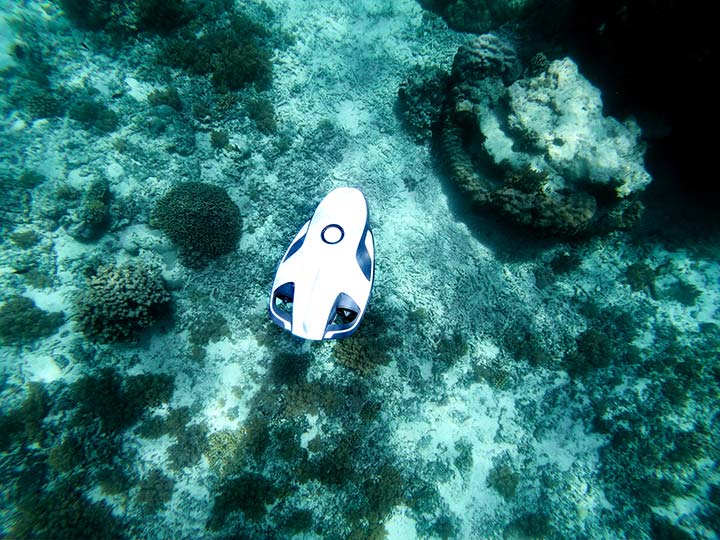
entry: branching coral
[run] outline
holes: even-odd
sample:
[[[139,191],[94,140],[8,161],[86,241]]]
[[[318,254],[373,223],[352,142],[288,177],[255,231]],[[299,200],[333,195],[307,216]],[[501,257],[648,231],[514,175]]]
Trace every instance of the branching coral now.
[[[161,374],[143,374],[129,377],[125,380],[113,369],[105,368],[96,376],[86,376],[77,380],[71,387],[72,397],[79,405],[78,409],[73,421],[76,424],[86,424],[96,419],[100,420],[103,430],[107,432],[117,432],[128,428],[138,421],[147,408],[157,406],[169,400],[174,390],[174,380],[169,376]]]
[[[258,89],[264,89],[269,86],[272,76],[271,52],[263,45],[262,40],[267,34],[266,30],[243,15],[235,14],[228,28],[215,28],[200,37],[187,35],[169,42],[162,52],[159,59],[161,63],[174,67],[181,68],[198,75],[209,74],[216,89],[221,92],[235,91],[254,84]]]
[[[404,121],[406,128],[417,142],[422,142],[431,138],[433,129],[437,126],[441,116],[442,108],[448,84],[448,74],[438,68],[431,68],[416,66],[401,84],[398,90],[399,111]]]
[[[194,14],[193,10],[189,8],[185,0],[60,0],[60,4],[66,16],[78,27],[85,30],[99,31],[103,30],[120,35],[130,35],[138,30],[159,33],[167,33],[178,28],[190,20]]]
[[[49,491],[42,491],[23,498],[18,504],[17,513],[9,536],[13,538],[55,538],[59,539],[82,538],[91,538],[99,540],[119,540],[125,537],[121,529],[119,521],[114,517],[111,508],[103,502],[93,502],[69,482],[64,482]]]
[[[119,119],[116,113],[105,104],[90,98],[86,98],[78,101],[71,105],[68,112],[70,118],[79,122],[85,129],[97,131],[103,133],[108,133],[113,131],[119,126]]]
[[[228,480],[222,485],[215,499],[207,527],[212,530],[217,530],[221,528],[231,512],[242,511],[246,518],[252,520],[259,520],[266,512],[266,506],[272,503],[277,496],[276,490],[271,481],[261,475],[252,473],[244,473],[239,476]]]
[[[161,469],[153,469],[141,480],[137,496],[137,501],[142,504],[145,511],[149,513],[155,513],[159,510],[171,499],[174,486],[174,481],[162,473]]]
[[[0,308],[0,343],[4,345],[17,345],[29,343],[37,339],[51,335],[64,323],[64,314],[60,312],[50,313],[44,311],[37,307],[32,299],[19,295],[12,295]]]
[[[69,234],[79,241],[90,241],[98,239],[106,230],[110,224],[110,208],[111,194],[107,180],[103,178],[92,182],[83,196],[80,206],[74,216],[74,223],[68,227]]]
[[[159,273],[143,264],[128,264],[121,266],[111,264],[99,267],[93,276],[88,277],[86,289],[82,292],[77,304],[76,320],[81,331],[89,338],[103,342],[127,341],[134,339],[139,331],[151,326],[168,311],[170,296]]]

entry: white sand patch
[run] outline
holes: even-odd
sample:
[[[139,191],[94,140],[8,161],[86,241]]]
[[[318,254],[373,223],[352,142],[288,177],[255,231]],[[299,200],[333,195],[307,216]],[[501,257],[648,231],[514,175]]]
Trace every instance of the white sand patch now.
[[[147,97],[154,88],[149,83],[140,81],[133,77],[126,77],[124,81],[127,88],[127,94],[138,102],[146,102]]]
[[[318,415],[306,414],[305,417],[309,425],[308,430],[302,433],[300,438],[301,442],[301,447],[307,450],[308,448],[308,442],[313,439],[319,434],[318,421],[319,417]]]
[[[568,471],[576,462],[578,458],[593,454],[606,442],[605,438],[599,435],[587,433],[583,427],[575,422],[570,422],[567,418],[552,432],[536,443],[535,448],[538,465],[552,464],[562,471]]]
[[[29,355],[26,360],[23,367],[23,372],[28,382],[35,381],[45,383],[49,383],[59,379],[63,376],[62,370],[57,364],[52,357],[44,354],[38,355]]]
[[[394,539],[413,540],[417,538],[416,522],[410,515],[410,510],[403,505],[395,508],[384,525],[388,538]]]
[[[72,307],[70,306],[65,292],[59,289],[28,289],[26,295],[35,302],[36,306],[45,311],[52,312],[66,311]]]
[[[342,100],[337,106],[336,111],[338,123],[347,131],[349,135],[354,136],[358,135],[366,127],[370,120],[370,114],[364,108],[362,104],[349,100]]]

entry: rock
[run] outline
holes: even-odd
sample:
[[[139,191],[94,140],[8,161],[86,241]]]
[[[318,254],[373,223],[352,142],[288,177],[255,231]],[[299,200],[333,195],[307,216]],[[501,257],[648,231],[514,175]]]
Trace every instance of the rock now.
[[[450,176],[468,199],[477,206],[491,206],[514,221],[545,232],[573,235],[584,231],[597,232],[628,227],[638,220],[643,205],[630,200],[645,189],[652,179],[643,166],[644,146],[640,140],[640,128],[632,119],[622,123],[611,117],[603,116],[601,93],[581,76],[576,65],[568,58],[554,61],[534,76],[518,79],[523,70],[510,41],[491,34],[478,37],[460,47],[454,61],[452,87],[445,105],[442,120],[440,148]]]
[[[577,186],[577,182],[611,185],[621,198],[644,189],[653,180],[643,166],[644,145],[640,141],[640,128],[633,119],[622,123],[611,117],[603,116],[600,91],[579,74],[576,64],[568,58],[551,62],[546,72],[534,77],[518,81],[508,88],[511,112],[506,121],[512,130],[532,140],[533,145],[542,150],[542,160],[533,160],[553,176],[555,191]],[[526,163],[526,157],[519,160]]]

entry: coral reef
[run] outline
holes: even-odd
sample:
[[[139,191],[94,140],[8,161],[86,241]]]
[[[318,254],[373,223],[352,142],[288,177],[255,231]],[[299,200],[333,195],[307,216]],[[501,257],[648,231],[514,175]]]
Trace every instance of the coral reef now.
[[[27,222],[27,217],[30,212],[32,197],[32,190],[46,180],[44,176],[34,171],[25,171],[17,176],[11,175],[4,171],[0,171],[0,188],[3,194],[2,202],[0,200],[0,232],[4,235],[21,223]]]
[[[474,461],[472,454],[472,445],[466,439],[462,439],[455,442],[454,447],[456,454],[453,463],[459,472],[464,475],[468,473],[472,470]]]
[[[371,375],[379,366],[388,364],[392,358],[388,353],[397,343],[393,338],[381,337],[381,333],[377,331],[378,325],[382,324],[378,316],[368,312],[359,330],[351,337],[338,341],[334,348],[333,354],[337,363],[362,375]]]
[[[541,540],[545,538],[552,537],[553,531],[550,525],[550,519],[548,514],[539,512],[537,513],[525,513],[519,516],[507,525],[503,531],[503,538],[534,540]]]
[[[172,497],[174,481],[163,473],[160,469],[152,469],[146,476],[141,479],[136,499],[143,507],[146,512],[154,514],[161,510]]]
[[[362,375],[371,375],[377,368],[390,362],[390,357],[382,343],[376,336],[369,333],[360,331],[355,335],[339,342],[335,345],[334,356],[338,364],[357,372]]]
[[[498,390],[506,390],[511,386],[512,380],[509,371],[504,368],[500,362],[494,362],[489,365],[477,364],[473,367],[473,380],[479,383],[483,382]]]
[[[637,319],[633,314],[614,309],[599,309],[593,303],[584,305],[582,309],[587,315],[589,320],[588,327],[576,337],[576,349],[567,351],[563,359],[564,367],[572,377],[585,376],[596,370],[601,370],[613,364],[636,363],[637,350],[632,344],[639,331]]]
[[[313,516],[311,511],[306,509],[296,509],[291,512],[283,521],[282,525],[285,530],[292,534],[297,534],[310,531],[313,524]]]
[[[68,227],[68,233],[77,240],[87,242],[95,240],[102,236],[110,224],[110,208],[111,194],[107,180],[104,178],[93,181],[84,194],[80,202],[80,206],[72,217],[72,222]]]
[[[68,107],[68,93],[62,85],[53,85],[51,81],[56,71],[52,60],[47,59],[47,50],[40,44],[44,38],[34,29],[27,28],[25,32],[25,40],[12,44],[11,51],[15,65],[10,69],[0,69],[0,81],[4,80],[3,94],[7,98],[0,101],[0,106],[5,114],[9,113],[9,108],[17,110],[25,109],[25,118],[34,119],[63,117]],[[2,54],[7,54],[3,49]]]
[[[21,499],[18,505],[18,512],[10,533],[11,538],[49,538],[61,539],[80,538],[91,538],[99,540],[119,540],[126,537],[118,521],[113,515],[110,506],[103,502],[93,502],[70,482],[64,482],[50,490],[31,494]]]
[[[119,119],[117,114],[105,104],[92,98],[84,98],[77,101],[71,105],[68,111],[68,116],[72,119],[78,121],[85,129],[95,131],[99,133],[108,133],[114,131],[119,126]]]
[[[86,280],[86,288],[82,291],[77,303],[75,318],[79,328],[88,338],[102,342],[128,341],[135,339],[139,331],[153,325],[168,312],[170,296],[159,273],[142,263],[131,263],[123,265],[110,264],[101,266]]]
[[[701,404],[710,394],[716,395],[718,384],[717,369],[711,366],[716,358],[720,333],[714,323],[698,332],[679,332],[673,328],[654,325],[655,341],[652,346],[643,350],[636,365],[614,373],[612,367],[589,373],[586,387],[593,389],[590,395],[596,414],[593,424],[596,431],[608,436],[600,452],[602,480],[607,498],[622,514],[622,519],[663,538],[686,538],[684,529],[669,521],[658,522],[657,508],[672,506],[674,500],[697,496],[706,484],[698,481],[704,473],[699,472],[700,462],[716,462],[719,456],[717,448],[717,420],[711,411],[704,410]],[[620,372],[627,381],[628,373],[632,373],[646,385],[641,398],[614,390],[612,385],[618,385]],[[708,505],[692,519],[712,520],[712,505]],[[679,417],[678,412],[691,411],[692,416]],[[677,524],[687,525],[680,519]]]
[[[15,231],[9,235],[10,240],[17,246],[23,249],[27,249],[32,247],[36,245],[40,240],[39,235],[34,231],[30,229],[23,229]]]
[[[117,476],[122,458],[121,447],[117,431],[132,417],[142,413],[148,404],[156,404],[157,384],[142,383],[148,392],[142,397],[138,396],[137,381],[129,381],[122,399],[116,400],[113,390],[119,388],[119,378],[109,382],[102,375],[98,378],[82,378],[70,388],[62,384],[44,385],[34,382],[29,385],[27,395],[21,405],[0,416],[0,448],[4,452],[3,459],[12,466],[1,471],[6,501],[14,504],[13,519],[4,524],[9,538],[78,538],[87,535],[100,538],[122,538],[108,506],[90,502],[84,493],[94,482],[113,473]],[[134,405],[129,405],[129,394],[134,394]],[[72,416],[64,412],[74,407]],[[134,407],[135,413],[127,414]]]
[[[508,38],[492,33],[487,33],[474,38],[459,47],[453,61],[452,74],[455,81],[462,81],[470,85],[487,77],[500,77],[505,85],[509,85],[521,77],[523,73],[523,68],[514,46]]]
[[[43,421],[50,409],[50,405],[48,393],[42,384],[35,382],[28,384],[28,394],[20,407],[8,410],[0,414],[0,451],[8,451],[13,444],[24,445],[39,441],[41,437]]]
[[[529,65],[528,69],[530,76],[536,76],[546,72],[550,64],[549,60],[545,54],[541,52],[537,52],[529,61]]]
[[[245,473],[240,476],[227,480],[216,495],[207,527],[212,530],[217,530],[221,528],[230,513],[241,511],[248,520],[259,520],[266,512],[266,506],[272,503],[277,495],[276,490],[272,482],[263,476],[252,473]]]
[[[422,0],[455,26],[498,33],[463,36],[413,2],[239,2],[228,0],[5,0],[0,15],[0,109],[4,119],[0,149],[0,341],[0,500],[0,537],[17,538],[400,538],[711,538],[720,528],[719,362],[717,226],[707,218],[674,219],[694,212],[672,190],[705,178],[703,195],[714,188],[706,172],[673,161],[671,146],[682,140],[692,161],[707,163],[709,138],[685,127],[707,120],[709,49],[672,24],[659,27],[665,45],[640,42],[665,6],[615,0],[604,5],[563,0]],[[267,320],[267,285],[286,242],[325,192],[348,182],[365,191],[379,238],[376,295],[357,335],[343,341],[310,343],[296,339]],[[55,309],[78,298],[87,336],[64,325],[51,336],[10,343]],[[651,80],[634,104],[601,73],[607,57],[582,55],[582,40],[606,45],[624,75]],[[163,267],[179,324],[158,336],[142,330],[165,314],[171,300],[154,266],[131,287],[123,282],[140,260]],[[571,48],[562,29],[534,30],[545,21],[562,18],[562,3],[589,15]],[[646,190],[636,127],[608,120],[603,114],[623,120],[636,113],[648,145],[647,166],[661,180]],[[587,235],[579,239],[539,239],[500,224],[493,214],[548,234]],[[591,234],[628,228],[639,219],[646,192],[653,206],[644,223],[631,233]],[[690,5],[687,28],[707,28]],[[429,150],[441,152],[450,175],[442,175]],[[14,296],[21,296],[29,317],[15,317]],[[700,243],[677,231],[697,226]],[[464,224],[456,213],[478,211]]]
[[[436,12],[444,18],[450,28],[464,32],[483,33],[500,27],[509,22],[534,16],[543,7],[549,3],[541,0],[419,0],[420,4],[425,8]]]
[[[148,418],[137,428],[136,432],[142,437],[155,439],[167,434],[174,436],[179,437],[186,425],[191,419],[190,412],[187,407],[172,408],[166,417],[155,415]]]
[[[139,31],[143,31],[161,34],[165,34],[177,29],[192,19],[194,12],[184,0],[58,0],[64,13],[73,24],[84,30],[99,31],[104,30],[118,37],[127,37]]]
[[[688,307],[695,306],[698,299],[702,294],[702,291],[692,284],[679,280],[671,285],[665,293],[665,296],[674,300]]]
[[[595,328],[590,328],[578,335],[577,342],[577,350],[566,355],[565,360],[566,367],[569,373],[574,376],[584,374],[591,370],[608,366],[613,357],[613,353],[612,342],[606,334],[600,330]]]
[[[210,139],[211,145],[214,149],[219,150],[226,148],[228,145],[230,140],[227,132],[223,130],[213,130],[210,134]]]
[[[171,469],[176,471],[196,464],[208,447],[207,434],[208,430],[206,426],[201,424],[194,424],[183,428],[177,434],[177,442],[168,448],[168,456]]]
[[[114,9],[119,2],[118,0],[93,0],[89,1],[77,0],[60,0],[59,2],[65,14],[77,27],[87,30],[101,30],[107,25],[113,14]]]
[[[306,381],[306,376],[310,363],[310,357],[306,355],[301,355],[285,353],[281,353],[274,356],[269,371],[269,376],[271,381],[278,385],[286,384],[288,386],[301,384]]]
[[[446,515],[442,515],[433,523],[429,531],[432,535],[440,538],[443,540],[448,540],[456,537],[458,533],[457,526],[450,517]]]
[[[24,188],[32,189],[44,183],[47,179],[44,175],[34,170],[26,170],[22,172],[17,180],[18,185]]]
[[[266,98],[259,97],[254,99],[249,100],[246,105],[246,109],[249,117],[254,121],[258,129],[263,133],[268,135],[277,132],[277,124],[274,106],[270,100]]]
[[[512,466],[506,456],[504,458],[496,460],[495,464],[488,474],[487,485],[495,490],[506,500],[512,500],[515,496],[520,479],[520,475]]]
[[[237,459],[238,452],[242,449],[242,435],[239,431],[221,430],[212,433],[208,437],[206,454],[211,469],[219,474],[226,473],[228,469],[232,469],[234,463]]]
[[[0,345],[20,345],[30,343],[40,338],[52,335],[64,322],[65,318],[62,312],[47,313],[36,306],[33,300],[21,295],[11,295],[0,308]]]
[[[180,27],[192,18],[193,13],[184,0],[136,0],[134,12],[137,27],[139,30],[153,32],[162,34],[170,32]]]
[[[440,119],[449,80],[448,74],[439,68],[419,66],[415,66],[402,82],[398,90],[399,110],[405,126],[415,141],[420,143],[430,139]]]
[[[556,254],[553,257],[549,264],[550,268],[555,275],[562,275],[567,274],[577,269],[581,265],[582,261],[580,254],[576,251],[568,250],[570,251],[560,251]]]
[[[229,50],[215,64],[212,74],[212,82],[219,91],[224,92],[238,90],[253,83],[260,89],[264,89],[269,86],[271,78],[270,54],[253,42],[236,45],[228,44]]]
[[[33,119],[51,118],[64,116],[66,112],[67,106],[66,100],[52,92],[48,90],[38,90],[27,97],[25,101],[25,106],[27,111]]]
[[[58,473],[69,473],[76,467],[82,465],[83,452],[80,440],[76,437],[72,436],[64,436],[60,442],[50,449],[48,453],[48,463],[53,470]]]
[[[624,275],[626,281],[633,291],[648,291],[653,299],[658,297],[655,281],[657,277],[657,272],[644,261],[639,261],[630,264],[626,269]]]
[[[178,246],[185,265],[194,268],[201,268],[207,265],[210,259],[216,258],[233,250],[240,236],[242,223],[239,209],[223,188],[202,182],[185,182],[177,185],[160,199],[151,217],[151,225],[160,229]]]
[[[511,112],[507,120],[509,133],[520,133],[528,145],[542,150],[542,160],[533,159],[532,164],[540,170],[554,177],[548,180],[556,191],[575,189],[577,183],[589,184],[588,188],[607,185],[620,199],[641,191],[652,181],[643,164],[644,145],[640,143],[640,128],[633,120],[623,123],[603,115],[600,92],[580,75],[576,64],[568,58],[552,62],[543,74],[519,81],[508,88]],[[516,170],[527,157],[487,146],[496,163],[508,159]]]
[[[193,357],[200,358],[204,357],[204,347],[210,343],[214,343],[225,337],[230,337],[231,333],[226,319],[219,313],[210,313],[198,318],[190,324],[188,340],[192,348],[192,353]]]
[[[591,229],[598,231],[630,226],[638,219],[639,203],[629,199],[645,188],[652,179],[643,167],[643,146],[639,141],[640,129],[631,119],[623,124],[612,118],[603,116],[600,95],[578,72],[577,67],[570,59],[556,60],[536,76],[520,79],[522,68],[510,42],[504,38],[490,34],[477,37],[458,50],[453,64],[453,86],[445,106],[441,135],[441,150],[451,178],[475,205],[493,207],[516,222],[542,231],[572,235]]]
[[[154,90],[149,93],[147,99],[150,104],[154,107],[162,105],[166,105],[178,112],[183,111],[183,104],[178,91],[177,88],[171,86],[161,90]]]
[[[103,368],[97,376],[85,376],[77,380],[71,387],[72,398],[78,403],[78,408],[73,420],[74,425],[90,424],[94,419],[99,419],[104,432],[118,432],[133,426],[148,409],[169,401],[174,389],[174,381],[172,377],[160,374],[144,374],[123,378],[113,368]]]
[[[272,66],[269,51],[263,41],[269,34],[265,28],[241,14],[234,14],[228,27],[210,29],[207,33],[199,37],[193,34],[186,34],[171,41],[165,46],[159,57],[160,63],[173,67],[181,68],[198,75],[209,74],[216,91],[224,92],[239,90],[253,84],[259,90],[269,87],[272,77]]]

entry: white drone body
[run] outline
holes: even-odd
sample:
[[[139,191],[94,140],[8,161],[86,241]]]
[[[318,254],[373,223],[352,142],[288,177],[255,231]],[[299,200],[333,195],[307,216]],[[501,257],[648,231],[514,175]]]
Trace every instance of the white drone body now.
[[[305,223],[293,240],[278,267],[272,288],[269,310],[272,321],[299,337],[311,340],[334,339],[351,336],[357,329],[365,312],[374,279],[374,240],[370,229],[367,203],[360,190],[343,186],[333,190],[321,201],[311,219]]]

